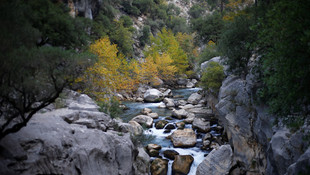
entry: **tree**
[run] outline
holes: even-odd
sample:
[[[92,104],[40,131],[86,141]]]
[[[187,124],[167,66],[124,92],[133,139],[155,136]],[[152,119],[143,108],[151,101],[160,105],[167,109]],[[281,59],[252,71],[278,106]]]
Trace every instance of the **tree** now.
[[[266,99],[270,107],[272,113],[284,116],[295,114],[302,116],[309,114],[310,94],[309,90],[310,88],[310,59],[309,61],[310,51],[309,47],[310,39],[310,20],[309,9],[310,5],[309,1],[299,1],[279,0],[272,4],[266,12],[264,17],[259,22],[258,28],[259,32],[258,38],[259,54],[261,55],[263,75],[263,81],[265,85],[262,96]],[[290,117],[293,121],[296,116]]]
[[[218,46],[219,50],[223,53],[223,55],[227,56],[226,64],[228,64],[231,71],[239,75],[244,75],[248,73],[247,66],[249,60],[253,53],[253,49],[251,45],[255,40],[256,36],[256,32],[250,29],[254,21],[252,15],[242,15],[234,18],[234,20],[227,23],[223,32],[220,39]]]
[[[22,1],[13,0],[11,1],[5,0],[0,5],[0,20],[2,24],[0,27],[0,50],[1,48],[0,60],[0,139],[11,133],[19,131],[22,127],[26,126],[31,117],[41,109],[54,102],[64,88],[69,87],[76,77],[80,75],[88,64],[90,64],[91,55],[86,54],[78,54],[74,51],[65,50],[57,47],[36,47],[37,39],[41,36],[45,37],[44,28],[36,27],[35,23],[38,22],[29,17],[27,12],[32,6]],[[62,36],[63,32],[51,27],[52,34]],[[57,17],[52,17],[52,21],[56,23],[62,23],[58,21],[64,20]],[[72,46],[71,38],[68,36],[68,42],[64,43],[67,46]],[[48,4],[52,6],[50,10],[55,10],[53,6]],[[66,40],[67,38],[61,38]]]
[[[155,58],[157,54],[161,55],[165,54],[169,54],[173,61],[172,65],[176,66],[177,72],[175,73],[180,74],[184,74],[189,65],[188,61],[187,56],[184,52],[180,46],[173,33],[169,30],[167,31],[164,27],[160,33],[159,32],[157,37],[151,37],[151,46],[145,51],[145,55],[148,56]]]

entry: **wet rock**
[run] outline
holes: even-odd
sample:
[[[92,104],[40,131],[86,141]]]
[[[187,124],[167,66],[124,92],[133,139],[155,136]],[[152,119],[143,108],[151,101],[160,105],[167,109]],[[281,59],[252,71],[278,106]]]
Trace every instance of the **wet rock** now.
[[[172,117],[178,118],[179,119],[186,118],[186,117],[188,113],[189,112],[187,112],[183,109],[179,109],[181,110],[173,110],[172,113]]]
[[[150,108],[144,108],[141,110],[141,114],[146,115],[153,112],[152,111]]]
[[[211,140],[212,139],[212,135],[210,133],[206,133],[203,139],[204,140]]]
[[[174,120],[170,117],[165,117],[166,120]]]
[[[182,130],[178,130],[174,131],[172,135],[171,134],[171,139],[175,147],[191,147],[195,146],[195,145],[197,141],[196,139],[197,139],[195,132],[192,129],[186,128]]]
[[[135,117],[130,121],[135,121],[141,125],[143,126],[144,124],[146,127],[150,127],[148,128],[152,127],[153,121],[154,120],[150,117],[146,115],[139,115]]]
[[[197,103],[198,105],[198,102],[202,99],[202,95],[201,95],[197,93],[194,93],[190,95],[187,101],[188,101],[188,103],[196,105]]]
[[[149,150],[148,151],[148,155],[151,157],[158,157],[159,155],[159,150],[151,149]]]
[[[158,102],[162,100],[163,99],[163,95],[159,90],[155,89],[150,89],[146,91],[144,95],[144,101],[149,102]]]
[[[189,124],[193,123],[193,122],[195,118],[195,114],[193,113],[188,113],[188,115],[187,115],[185,120],[184,118],[184,122],[187,124]]]
[[[198,81],[195,79],[193,79],[190,81],[194,84],[196,84]]]
[[[173,150],[165,150],[163,153],[165,157],[171,160],[174,160],[176,155],[180,155],[179,154],[177,151]]]
[[[156,129],[163,129],[164,128],[167,123],[168,125],[168,121],[162,120],[160,120],[156,122],[155,125]]]
[[[173,99],[169,98],[164,98],[164,100],[163,100],[167,108],[174,107],[175,107],[175,103]]]
[[[154,119],[158,119],[159,117],[160,116],[156,113],[148,113],[147,115]]]
[[[174,129],[176,128],[174,124],[167,124],[165,127],[165,129],[171,129],[169,130]]]
[[[201,132],[206,132],[210,131],[211,128],[210,123],[211,122],[207,121],[203,118],[195,118],[192,124],[193,129],[196,129]]]
[[[170,133],[171,131],[171,129],[165,129],[163,133]]]
[[[176,125],[178,129],[184,129],[185,127],[185,122],[181,121],[182,122],[177,122]]]
[[[152,149],[159,150],[161,149],[161,146],[157,144],[148,144],[147,147],[148,150]]]
[[[203,140],[203,146],[205,149],[209,147],[211,143],[210,140]]]
[[[144,148],[139,147],[137,150],[138,150],[138,154],[135,159],[134,165],[133,165],[135,172],[135,174],[144,175],[149,175],[150,169],[150,159],[149,155],[145,152]]]
[[[172,170],[173,174],[188,174],[189,170],[190,172],[191,164],[193,163],[194,159],[192,156],[188,155],[177,155],[176,154],[175,159],[172,165]]]
[[[168,160],[164,159],[156,158],[156,160],[155,158],[151,164],[151,174],[154,175],[167,175],[168,167]]]
[[[216,175],[227,175],[232,166],[233,160],[233,153],[231,148],[230,145],[224,145],[217,149],[218,150],[215,149],[211,151],[203,161],[203,162],[199,164],[197,168],[196,175],[205,175],[209,174]]]
[[[138,122],[134,121],[129,121],[128,123],[131,125],[133,130],[132,131],[133,134],[136,135],[142,135],[143,132],[143,128]]]

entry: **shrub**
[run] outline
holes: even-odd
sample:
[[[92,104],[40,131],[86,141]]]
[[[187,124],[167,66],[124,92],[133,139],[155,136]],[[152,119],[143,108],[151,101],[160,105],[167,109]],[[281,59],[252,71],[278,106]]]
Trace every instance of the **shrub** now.
[[[225,75],[224,76],[223,66],[216,62],[211,62],[207,64],[209,65],[203,73],[201,80],[201,84],[205,90],[209,91],[215,94],[218,94],[220,88]]]

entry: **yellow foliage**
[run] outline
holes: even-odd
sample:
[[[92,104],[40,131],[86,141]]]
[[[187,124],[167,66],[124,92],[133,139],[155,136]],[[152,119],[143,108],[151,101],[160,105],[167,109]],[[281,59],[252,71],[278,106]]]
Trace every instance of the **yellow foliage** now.
[[[158,75],[160,79],[166,80],[173,79],[175,74],[177,71],[176,67],[173,64],[172,66],[173,61],[170,56],[169,54],[165,53],[161,54],[163,55],[157,55],[154,59],[154,61],[156,65],[158,71]]]

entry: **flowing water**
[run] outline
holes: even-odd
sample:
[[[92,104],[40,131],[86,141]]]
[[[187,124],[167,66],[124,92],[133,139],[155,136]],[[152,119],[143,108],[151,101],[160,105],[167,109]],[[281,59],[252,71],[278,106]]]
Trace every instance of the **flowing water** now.
[[[191,167],[190,171],[188,175],[195,175],[196,173],[197,166],[203,161],[205,157],[209,152],[209,151],[199,149],[202,145],[202,139],[204,134],[196,132],[197,136],[197,143],[195,147],[189,148],[174,148],[174,147],[170,139],[166,139],[167,136],[172,134],[176,129],[172,129],[170,133],[164,133],[164,129],[155,129],[155,122],[161,120],[165,120],[165,118],[171,116],[171,110],[164,108],[157,108],[163,102],[157,103],[148,103],[128,102],[123,103],[130,109],[126,110],[122,117],[123,121],[129,121],[134,117],[140,114],[140,111],[144,108],[150,108],[154,112],[158,113],[159,117],[158,119],[154,119],[154,123],[152,128],[145,129],[145,134],[154,136],[154,139],[149,143],[154,143],[162,146],[162,149],[160,151],[160,156],[164,158],[163,152],[166,150],[173,150],[177,151],[181,155],[190,155],[195,159]],[[186,100],[192,93],[197,92],[201,88],[192,88],[188,89],[181,89],[173,90],[172,92],[174,96],[178,97],[173,99],[177,100],[184,99]],[[167,175],[172,175],[172,165],[173,161],[166,158],[169,162],[168,167],[168,171]],[[166,120],[173,124],[183,120],[172,118],[172,120]],[[212,135],[217,136],[218,134],[214,130],[210,130]],[[184,128],[192,128],[192,124],[186,124]],[[212,128],[216,128],[216,125],[213,125]]]

